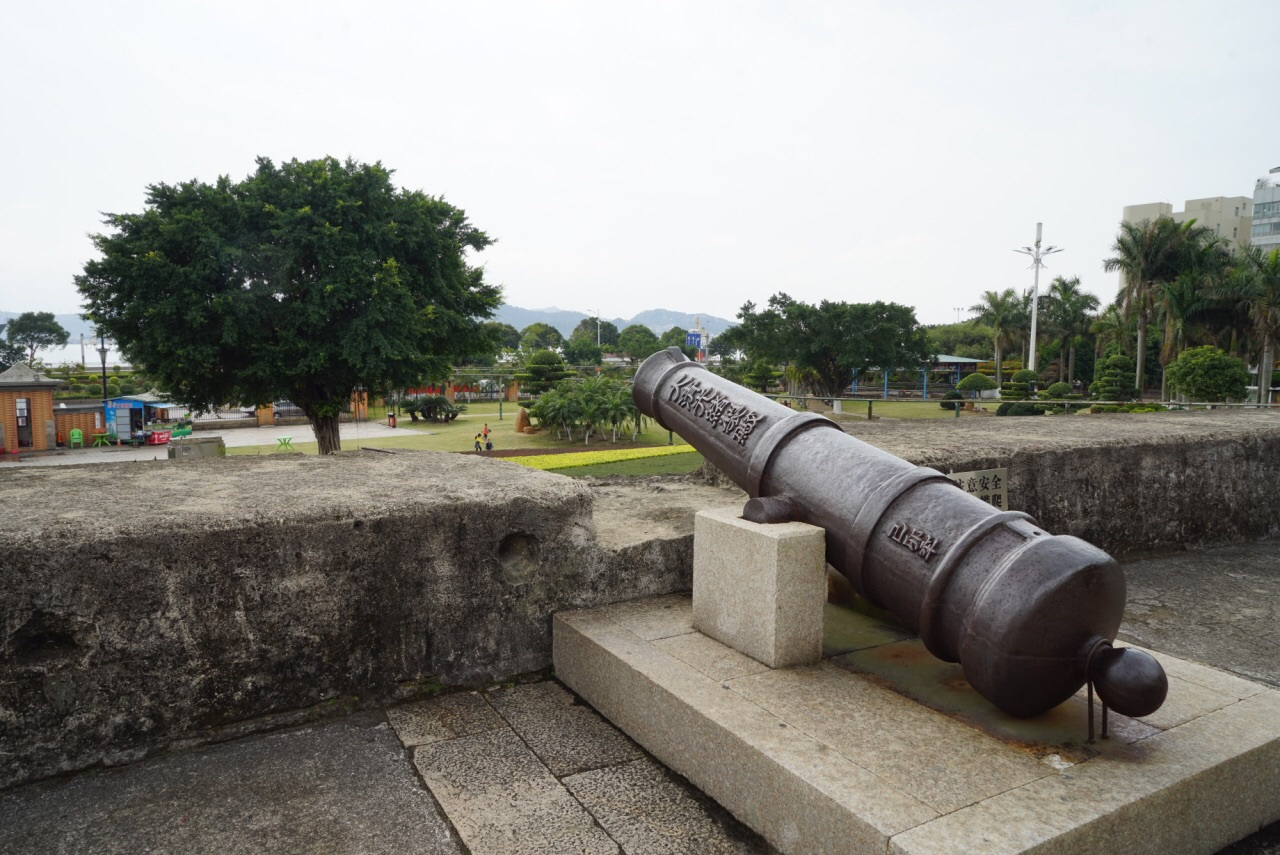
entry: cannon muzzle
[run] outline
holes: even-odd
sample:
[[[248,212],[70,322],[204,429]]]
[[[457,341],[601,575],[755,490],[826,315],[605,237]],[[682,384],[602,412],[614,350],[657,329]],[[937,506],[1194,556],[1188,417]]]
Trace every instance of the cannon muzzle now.
[[[971,686],[1002,710],[1016,716],[1033,716],[1060,704],[1092,677],[1119,711],[1141,716],[1161,706],[1168,685],[1157,661],[1135,649],[1090,657],[1116,637],[1125,604],[1125,581],[1121,569],[1107,553],[1075,537],[1049,535],[1026,513],[998,510],[963,491],[937,470],[916,466],[845,434],[835,423],[817,414],[794,411],[710,372],[672,347],[647,358],[637,373],[632,394],[639,409],[685,439],[756,500],[750,511],[764,521],[779,513],[825,529],[827,560],[861,596],[907,623],[936,657],[961,664]],[[1101,683],[1089,670],[1106,667]]]

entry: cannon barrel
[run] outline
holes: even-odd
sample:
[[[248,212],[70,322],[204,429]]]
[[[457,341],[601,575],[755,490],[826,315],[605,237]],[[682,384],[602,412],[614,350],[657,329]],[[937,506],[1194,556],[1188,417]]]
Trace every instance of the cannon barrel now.
[[[919,634],[930,652],[944,661],[959,662],[970,685],[1000,709],[1015,716],[1033,716],[1060,704],[1091,679],[1103,701],[1125,715],[1146,715],[1161,706],[1168,682],[1158,663],[1140,650],[1109,648],[1122,620],[1126,585],[1121,569],[1107,553],[1075,537],[1049,535],[1026,513],[998,510],[968,494],[936,470],[916,466],[845,434],[835,423],[820,415],[792,410],[714,374],[684,356],[677,347],[650,356],[637,372],[632,394],[639,409],[685,439],[753,498],[754,513],[767,515],[783,508],[789,517],[825,529],[827,561],[868,601],[893,613]]]

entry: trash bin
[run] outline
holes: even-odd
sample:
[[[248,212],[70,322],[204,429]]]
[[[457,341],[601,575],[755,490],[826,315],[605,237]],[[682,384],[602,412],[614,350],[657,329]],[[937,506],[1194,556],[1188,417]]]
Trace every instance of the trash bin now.
[[[395,414],[389,413],[387,419],[388,417],[388,426],[394,429],[397,425],[396,418]]]

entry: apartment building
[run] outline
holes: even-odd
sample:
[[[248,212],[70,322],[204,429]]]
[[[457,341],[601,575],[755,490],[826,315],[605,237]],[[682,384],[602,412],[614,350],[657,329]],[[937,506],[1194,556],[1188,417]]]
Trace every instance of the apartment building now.
[[[1171,204],[1162,202],[1128,206],[1123,209],[1122,219],[1126,222],[1137,223],[1148,219],[1153,220],[1161,216],[1168,216],[1181,223],[1194,218],[1197,225],[1212,229],[1217,235],[1229,239],[1241,246],[1248,244],[1252,238],[1256,242],[1254,235],[1255,200],[1244,196],[1230,197],[1218,197],[1187,200],[1182,211],[1175,212]],[[1275,195],[1276,221],[1280,224],[1280,191]],[[1275,240],[1280,243],[1280,225],[1276,225]]]
[[[1254,191],[1253,200],[1254,206],[1251,232],[1253,245],[1261,247],[1266,252],[1280,247],[1280,186],[1269,179],[1263,178],[1258,181]]]

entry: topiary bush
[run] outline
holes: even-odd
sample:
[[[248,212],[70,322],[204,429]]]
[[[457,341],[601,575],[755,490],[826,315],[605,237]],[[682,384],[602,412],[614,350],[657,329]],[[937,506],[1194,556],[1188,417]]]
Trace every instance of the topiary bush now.
[[[1010,378],[1013,382],[1030,384],[1038,381],[1038,376],[1036,372],[1029,369],[1020,369]]]
[[[945,410],[953,411],[964,406],[960,402],[963,398],[963,393],[954,389],[947,392],[940,403],[940,407]]]
[[[1072,394],[1072,389],[1071,385],[1065,382],[1057,382],[1052,384],[1044,391],[1043,396],[1050,399],[1065,399]]]
[[[1027,402],[1009,402],[997,408],[997,416],[1038,416],[1043,415],[1046,409],[1044,406]]]
[[[1102,400],[1132,400],[1135,392],[1135,368],[1133,360],[1126,356],[1119,354],[1104,359],[1096,368],[1095,380],[1090,385],[1089,390],[1092,397]]]
[[[1012,382],[1007,382],[1002,388],[1002,397],[1017,400],[1026,399],[1030,393],[1030,387],[1028,383]]]

